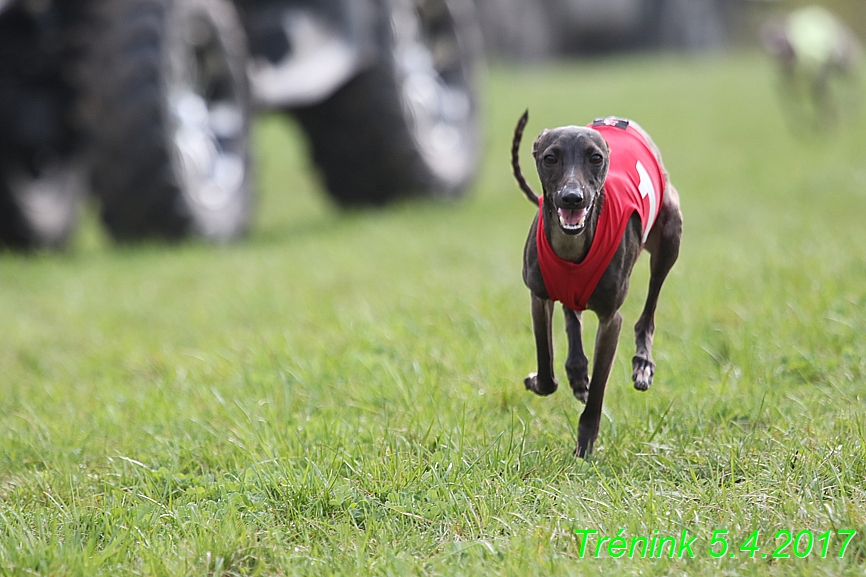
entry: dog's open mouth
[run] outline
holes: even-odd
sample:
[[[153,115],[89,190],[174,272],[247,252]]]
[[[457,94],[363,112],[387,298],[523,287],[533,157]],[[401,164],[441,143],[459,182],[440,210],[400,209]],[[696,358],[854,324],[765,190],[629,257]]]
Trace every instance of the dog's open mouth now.
[[[574,234],[582,230],[585,226],[588,213],[588,208],[577,209],[573,210],[558,208],[558,215],[561,227],[565,232]]]

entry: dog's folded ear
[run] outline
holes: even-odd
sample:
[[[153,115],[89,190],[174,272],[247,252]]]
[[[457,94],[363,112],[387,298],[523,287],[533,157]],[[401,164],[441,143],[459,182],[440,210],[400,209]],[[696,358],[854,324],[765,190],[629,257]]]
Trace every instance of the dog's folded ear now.
[[[544,128],[534,142],[532,148],[532,152],[533,158],[537,159],[538,146],[540,141],[548,134],[549,130]]]

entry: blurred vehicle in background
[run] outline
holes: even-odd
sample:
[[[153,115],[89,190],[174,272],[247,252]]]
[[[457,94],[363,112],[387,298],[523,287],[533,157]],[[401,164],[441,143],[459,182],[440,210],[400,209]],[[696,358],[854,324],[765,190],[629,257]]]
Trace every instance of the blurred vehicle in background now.
[[[475,78],[481,47],[472,2],[465,0],[0,0],[0,243],[17,247],[60,246],[69,237],[87,189],[98,198],[103,221],[113,238],[126,241],[149,237],[178,238],[194,233],[216,242],[236,238],[248,227],[252,205],[249,141],[250,120],[254,108],[280,109],[297,116],[331,196],[341,205],[379,204],[413,194],[456,196],[463,192],[477,165],[479,128]]]
[[[76,37],[78,12],[65,3],[43,11],[26,10],[23,5],[9,0],[0,0],[0,243],[15,247],[42,246],[59,246],[67,239],[75,224],[79,204],[86,189],[82,133],[75,119],[75,109],[78,96],[74,69],[82,46]]]
[[[487,50],[492,53],[522,60],[535,60],[558,55],[626,49],[669,48],[690,50],[719,48],[730,42],[739,26],[746,0],[477,0]]]

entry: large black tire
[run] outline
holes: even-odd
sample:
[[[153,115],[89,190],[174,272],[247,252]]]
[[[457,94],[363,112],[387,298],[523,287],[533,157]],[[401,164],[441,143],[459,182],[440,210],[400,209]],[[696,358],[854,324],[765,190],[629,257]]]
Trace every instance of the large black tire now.
[[[84,193],[84,182],[78,157],[81,143],[75,120],[77,44],[76,33],[81,22],[81,10],[68,4],[48,4],[35,11],[20,1],[0,15],[0,245],[17,249],[56,248],[65,244],[74,229]]]
[[[101,203],[102,218],[113,238],[124,241],[150,237],[176,239],[194,233],[216,242],[233,239],[246,231],[251,210],[251,192],[248,142],[250,115],[245,67],[247,59],[246,42],[234,5],[228,0],[104,0],[96,10],[97,29],[89,64],[91,81],[88,116],[94,137],[93,158],[93,188]]]
[[[333,198],[342,206],[379,205],[394,199],[415,194],[453,198],[463,193],[477,166],[479,142],[475,75],[481,50],[480,39],[471,3],[465,0],[387,0],[382,2],[381,56],[378,60],[323,103],[294,111],[309,138],[312,155]]]

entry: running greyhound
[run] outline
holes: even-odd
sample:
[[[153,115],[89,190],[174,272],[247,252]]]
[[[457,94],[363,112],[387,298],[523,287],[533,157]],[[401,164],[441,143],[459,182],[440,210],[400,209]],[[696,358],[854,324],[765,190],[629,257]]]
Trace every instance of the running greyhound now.
[[[598,435],[605,388],[614,359],[622,322],[620,308],[626,298],[632,269],[643,247],[651,254],[649,290],[643,311],[635,326],[636,347],[632,377],[635,389],[646,391],[652,383],[655,367],[652,357],[655,311],[662,284],[678,256],[682,230],[679,197],[662,164],[661,155],[649,135],[633,121],[612,117],[600,119],[585,127],[567,126],[543,131],[533,145],[532,152],[544,193],[540,198],[527,183],[519,166],[519,147],[528,118],[527,110],[516,125],[512,148],[512,166],[517,183],[530,201],[539,209],[529,231],[524,251],[523,279],[531,294],[531,313],[537,353],[537,371],[524,380],[525,387],[539,395],[550,395],[558,386],[553,367],[552,314],[555,300],[563,304],[568,342],[566,373],[575,397],[586,405],[579,422],[576,456],[583,457],[591,453]],[[581,314],[586,309],[593,311],[599,319],[591,380],[582,343]]]

